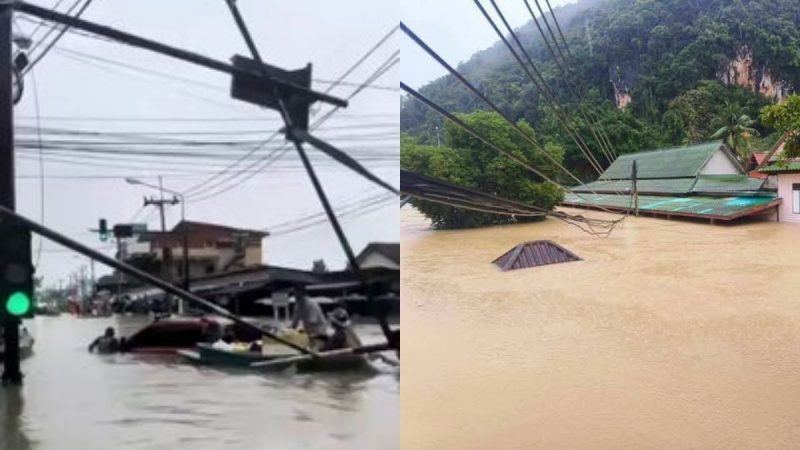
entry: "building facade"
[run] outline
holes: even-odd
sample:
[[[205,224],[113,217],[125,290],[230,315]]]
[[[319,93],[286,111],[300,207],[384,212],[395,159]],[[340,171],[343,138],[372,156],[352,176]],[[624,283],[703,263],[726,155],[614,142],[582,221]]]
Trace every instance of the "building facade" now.
[[[235,228],[214,224],[198,222],[184,221],[175,226],[172,230],[165,232],[146,232],[139,235],[135,241],[126,246],[125,260],[145,270],[176,280],[184,278],[184,236],[187,242],[190,278],[197,278],[215,274],[230,272],[262,265],[264,256],[262,241],[269,233],[259,231]]]

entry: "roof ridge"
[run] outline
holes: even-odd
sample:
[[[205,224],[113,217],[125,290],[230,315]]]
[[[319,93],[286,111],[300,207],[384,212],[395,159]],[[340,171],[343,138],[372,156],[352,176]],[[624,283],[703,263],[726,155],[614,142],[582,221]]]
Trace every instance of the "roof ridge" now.
[[[675,146],[664,148],[658,149],[654,149],[620,155],[617,159],[637,155],[657,153],[678,150],[684,150],[688,149],[707,145],[716,144],[722,145],[722,140],[715,140],[713,141],[707,141],[700,143],[682,146]]]

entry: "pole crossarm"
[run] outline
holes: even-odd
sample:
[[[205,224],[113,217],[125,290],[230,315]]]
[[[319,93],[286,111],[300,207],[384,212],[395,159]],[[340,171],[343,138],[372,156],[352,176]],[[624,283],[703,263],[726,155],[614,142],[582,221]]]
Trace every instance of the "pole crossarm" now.
[[[310,144],[314,147],[323,152],[338,162],[352,170],[363,177],[387,190],[395,195],[399,195],[399,191],[389,184],[372,173],[359,162],[345,152],[329,143],[312,135],[307,130],[296,129],[289,134],[294,137]]]
[[[119,30],[114,28],[77,18],[22,1],[15,1],[12,6],[18,11],[46,20],[106,37],[126,44],[165,55],[214,70],[234,75],[240,75],[259,79],[269,82],[278,89],[293,94],[306,97],[314,101],[319,101],[340,107],[347,107],[348,101],[333,96],[315,91],[309,88],[266,75],[263,71],[251,71],[183,49],[171,46],[149,39]]]
[[[0,206],[0,218],[16,222],[34,232],[48,239],[95,260],[105,264],[117,270],[182,299],[199,305],[239,324],[255,330],[281,344],[308,355],[316,355],[317,353],[294,343],[277,335],[273,332],[246,321],[213,303],[173,285],[159,278],[125,263],[114,259],[27,218],[4,206]]]

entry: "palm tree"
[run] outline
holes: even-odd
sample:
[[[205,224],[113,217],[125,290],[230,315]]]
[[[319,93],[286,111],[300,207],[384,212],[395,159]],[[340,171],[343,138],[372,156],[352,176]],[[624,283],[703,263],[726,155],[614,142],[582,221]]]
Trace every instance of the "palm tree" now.
[[[750,156],[750,151],[749,140],[755,136],[760,136],[759,132],[753,127],[758,121],[750,118],[745,112],[744,109],[726,102],[721,115],[716,117],[712,122],[712,127],[720,127],[711,137],[711,139],[722,139],[725,144],[743,161],[747,161]]]

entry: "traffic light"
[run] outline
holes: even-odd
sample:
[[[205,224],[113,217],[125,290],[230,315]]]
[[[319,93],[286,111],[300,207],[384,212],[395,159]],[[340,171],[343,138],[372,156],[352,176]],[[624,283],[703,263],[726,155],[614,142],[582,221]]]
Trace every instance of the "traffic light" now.
[[[32,318],[34,313],[34,269],[32,264],[31,245],[31,232],[26,228],[17,224],[3,223],[0,227],[0,301],[2,301],[2,308],[0,308],[0,316],[5,317]]]
[[[109,232],[106,219],[99,219],[99,226],[98,231],[100,240],[103,242],[107,241],[109,237]]]

